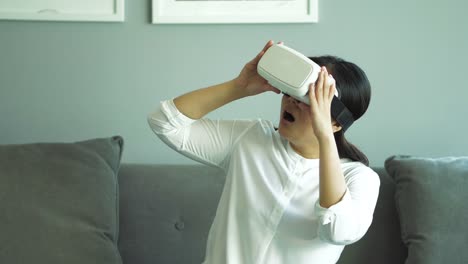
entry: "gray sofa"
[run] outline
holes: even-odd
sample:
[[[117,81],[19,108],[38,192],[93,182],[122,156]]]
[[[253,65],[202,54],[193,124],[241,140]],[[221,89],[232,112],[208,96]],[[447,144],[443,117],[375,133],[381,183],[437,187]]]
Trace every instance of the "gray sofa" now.
[[[221,193],[224,181],[223,174],[216,169],[200,165],[152,165],[122,164],[119,174],[120,202],[120,232],[118,246],[124,263],[135,264],[152,264],[157,263],[166,264],[200,264],[203,259],[206,241],[211,222],[215,214],[217,203]],[[345,247],[339,262],[345,264],[358,264],[369,263],[390,264],[403,263],[407,255],[407,251],[401,240],[399,223],[394,200],[395,185],[383,168],[373,168],[381,177],[381,187],[372,225],[364,237],[356,243]]]
[[[201,165],[183,165],[129,164],[121,163],[123,148],[123,138],[116,136],[69,143],[42,143],[18,145],[0,145],[0,263],[17,264],[150,264],[200,264],[204,257],[207,235],[215,213],[224,182],[223,174],[219,170]],[[427,158],[407,156],[393,156],[386,159],[385,168],[374,168],[381,180],[380,191],[372,225],[361,240],[345,248],[338,263],[345,264],[369,263],[390,264],[438,264],[442,263],[459,264],[468,264],[468,230],[465,226],[468,215],[466,204],[468,196],[468,157]]]

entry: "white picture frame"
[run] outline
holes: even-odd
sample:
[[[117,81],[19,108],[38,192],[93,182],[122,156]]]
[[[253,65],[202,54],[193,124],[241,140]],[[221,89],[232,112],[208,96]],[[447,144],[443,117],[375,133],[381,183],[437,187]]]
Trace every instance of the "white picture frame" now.
[[[0,0],[0,20],[33,20],[56,21],[85,21],[108,22],[118,22],[124,21],[125,17],[124,12],[124,0]]]
[[[152,23],[157,24],[216,23],[314,23],[318,22],[318,0],[230,0],[226,1],[220,0],[211,0],[207,1],[201,0],[152,0]]]

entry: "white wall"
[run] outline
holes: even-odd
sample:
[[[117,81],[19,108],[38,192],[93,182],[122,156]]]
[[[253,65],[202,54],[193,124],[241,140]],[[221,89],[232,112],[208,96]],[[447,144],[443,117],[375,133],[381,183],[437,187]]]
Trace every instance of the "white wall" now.
[[[185,25],[150,25],[150,1],[126,1],[126,23],[24,22],[0,21],[0,144],[46,141],[72,141],[118,134],[123,136],[126,142],[123,161],[141,163],[191,163],[164,145],[152,133],[146,124],[146,115],[161,101],[191,90],[227,80],[236,76],[243,65],[255,55],[269,39],[279,40],[309,55],[333,54],[357,63],[367,72],[373,86],[373,97],[367,114],[350,129],[348,138],[367,153],[373,166],[381,166],[387,157],[394,154],[407,154],[429,156],[466,155],[467,106],[468,91],[464,77],[468,55],[467,2],[458,0],[430,1],[321,0],[319,6],[320,23],[314,24]],[[280,96],[269,94],[236,102],[211,114],[212,118],[264,118],[278,122]]]

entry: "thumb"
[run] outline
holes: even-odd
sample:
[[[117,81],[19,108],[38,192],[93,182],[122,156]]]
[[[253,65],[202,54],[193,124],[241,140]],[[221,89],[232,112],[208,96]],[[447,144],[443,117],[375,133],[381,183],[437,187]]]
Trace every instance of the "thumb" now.
[[[277,94],[280,94],[281,92],[281,91],[268,83],[265,83],[264,88],[267,91],[271,91]]]

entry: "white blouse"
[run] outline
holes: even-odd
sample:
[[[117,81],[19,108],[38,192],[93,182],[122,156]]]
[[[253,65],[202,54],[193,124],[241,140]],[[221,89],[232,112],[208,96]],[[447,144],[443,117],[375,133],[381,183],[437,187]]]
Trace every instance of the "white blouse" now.
[[[319,159],[305,159],[292,149],[287,140],[281,137],[271,122],[260,120],[213,120],[205,119],[193,120],[179,112],[172,100],[162,102],[160,108],[148,116],[148,122],[153,131],[169,146],[185,156],[204,164],[221,168],[226,174],[226,180],[214,220],[209,233],[204,264],[308,264],[312,263],[329,264],[337,262],[345,245],[355,242],[365,234],[371,223],[378,195],[380,182],[377,174],[366,165],[346,159],[341,159],[342,168],[347,186],[346,194],[340,202],[326,209],[319,206]]]

